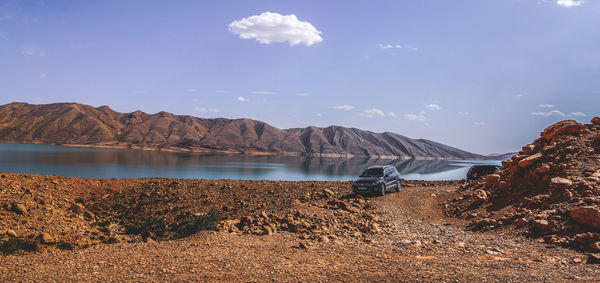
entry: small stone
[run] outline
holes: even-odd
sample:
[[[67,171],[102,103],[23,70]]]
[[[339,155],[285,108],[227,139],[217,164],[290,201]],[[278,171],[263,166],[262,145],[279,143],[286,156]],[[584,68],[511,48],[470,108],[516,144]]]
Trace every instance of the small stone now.
[[[39,236],[39,238],[42,244],[51,244],[55,242],[53,237],[49,234],[47,233],[41,233]]]
[[[13,203],[12,207],[12,211],[13,211],[19,214],[23,215],[27,213],[27,209],[26,209],[25,205],[17,203]]]
[[[495,184],[499,182],[501,177],[497,174],[490,174],[486,177],[485,181],[488,186]]]
[[[539,229],[540,230],[546,230],[548,228],[549,224],[547,220],[541,219],[539,220],[534,220],[534,224],[535,228]]]
[[[472,195],[473,203],[473,204],[477,204],[485,202],[488,200],[488,197],[487,193],[483,190],[479,189],[479,190],[474,191]]]
[[[327,243],[329,242],[329,238],[327,236],[323,235],[319,237],[318,241],[320,242]]]
[[[323,192],[326,196],[330,196],[331,197],[335,195],[335,194],[332,190],[328,189],[324,189]]]
[[[516,222],[516,226],[519,228],[524,227],[530,222],[526,221],[528,220],[524,218],[519,218]]]
[[[463,248],[467,245],[463,242],[459,242],[461,241],[454,243],[454,247],[459,248]]]
[[[521,168],[526,168],[532,165],[537,163],[542,157],[542,153],[537,153],[523,159],[518,162],[518,166]]]
[[[586,263],[591,264],[600,264],[600,254],[596,253],[592,253],[594,254],[589,254],[587,259]]]
[[[302,242],[299,244],[299,248],[304,250],[308,250],[309,248],[309,247],[306,243]]]
[[[569,179],[558,177],[556,177],[551,179],[550,184],[551,189],[560,190],[565,189],[571,186],[572,185],[572,181],[568,180]]]
[[[10,229],[9,228],[6,232],[6,234],[12,237],[18,237],[18,235],[14,230]]]

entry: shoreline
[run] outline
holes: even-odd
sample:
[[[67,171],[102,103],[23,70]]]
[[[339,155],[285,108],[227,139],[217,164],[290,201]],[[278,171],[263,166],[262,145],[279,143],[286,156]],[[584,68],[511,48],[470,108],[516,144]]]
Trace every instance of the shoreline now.
[[[26,141],[0,140],[0,143],[17,144],[26,144],[47,145],[82,148],[110,149],[131,150],[148,151],[178,153],[192,153],[236,156],[234,155],[245,156],[264,156],[318,158],[345,159],[356,159],[360,158],[365,159],[394,160],[456,160],[471,160],[475,161],[496,160],[500,161],[504,159],[487,158],[481,159],[467,159],[445,158],[419,157],[409,157],[378,155],[365,155],[343,154],[312,154],[308,155],[300,153],[290,152],[274,153],[270,152],[252,151],[219,150],[203,148],[184,148],[168,146],[139,146],[131,144],[110,143],[92,144],[69,144],[53,142],[49,143],[36,141]]]

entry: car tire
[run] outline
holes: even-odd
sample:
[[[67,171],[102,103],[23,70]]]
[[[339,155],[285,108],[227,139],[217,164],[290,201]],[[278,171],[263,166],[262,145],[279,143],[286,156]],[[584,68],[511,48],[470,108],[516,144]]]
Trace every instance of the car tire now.
[[[381,185],[380,183],[380,190],[379,194],[380,196],[384,196],[386,192],[386,185],[382,183]]]
[[[401,191],[401,182],[402,181],[398,180],[396,182],[396,191],[399,192]]]

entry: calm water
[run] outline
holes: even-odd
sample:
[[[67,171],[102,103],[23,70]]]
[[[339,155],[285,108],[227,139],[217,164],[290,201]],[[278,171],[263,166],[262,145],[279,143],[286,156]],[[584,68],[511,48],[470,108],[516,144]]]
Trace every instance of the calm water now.
[[[500,164],[500,161],[397,160],[367,159],[345,159],[289,157],[220,155],[142,151],[133,150],[80,148],[45,145],[0,143],[0,172],[47,174],[66,176],[104,178],[121,178],[164,177],[198,179],[216,179],[289,180],[352,180],[365,168],[372,165],[395,165],[405,179],[436,180],[463,179],[469,166],[476,164]]]

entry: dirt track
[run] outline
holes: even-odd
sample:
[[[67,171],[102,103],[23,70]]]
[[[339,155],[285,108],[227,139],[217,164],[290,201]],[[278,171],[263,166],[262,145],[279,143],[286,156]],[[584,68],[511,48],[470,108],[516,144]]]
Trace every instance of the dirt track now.
[[[456,190],[455,186],[426,187],[409,187],[398,193],[390,193],[384,197],[371,199],[383,224],[383,233],[375,235],[364,235],[358,238],[340,238],[329,241],[301,240],[294,234],[283,232],[268,236],[242,235],[219,232],[203,232],[184,239],[154,243],[131,243],[103,244],[75,251],[49,250],[35,254],[3,256],[0,268],[0,281],[178,281],[187,280],[210,281],[388,281],[463,281],[467,279],[474,281],[595,281],[600,279],[600,271],[596,265],[585,264],[586,255],[564,248],[550,247],[533,239],[516,236],[515,231],[499,230],[488,232],[465,231],[466,221],[444,217],[439,204],[449,191]],[[300,244],[307,245],[308,249],[300,248]]]

